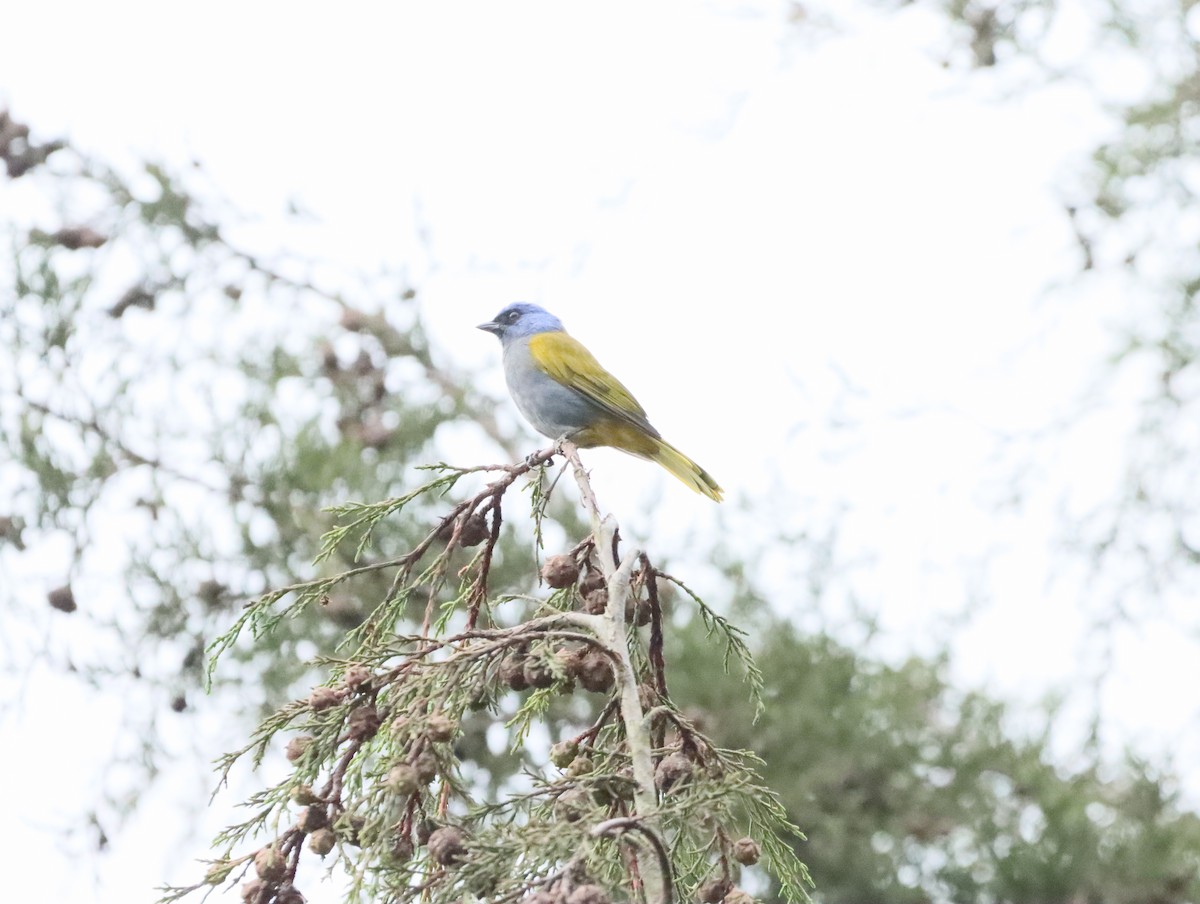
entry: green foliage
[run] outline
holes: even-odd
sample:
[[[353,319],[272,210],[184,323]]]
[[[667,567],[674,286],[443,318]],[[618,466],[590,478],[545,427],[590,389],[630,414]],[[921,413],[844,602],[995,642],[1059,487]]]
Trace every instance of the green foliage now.
[[[679,625],[675,631],[678,700],[722,743],[751,747],[764,758],[766,783],[779,794],[791,819],[804,825],[809,841],[798,849],[812,871],[819,902],[853,902],[1084,900],[1125,904],[1146,900],[1185,901],[1200,895],[1200,818],[1182,809],[1166,778],[1133,759],[1113,775],[1096,764],[1068,774],[1050,763],[1047,738],[1016,739],[1004,727],[1012,716],[1003,705],[974,693],[956,692],[946,684],[942,664],[911,660],[893,668],[857,655],[828,637],[799,637],[786,625],[762,618],[755,631],[757,659],[769,679],[770,696],[764,716],[758,721],[727,684],[705,680],[706,641],[697,625]]]
[[[0,516],[12,537],[0,553],[57,572],[64,587],[76,583],[77,619],[89,621],[86,646],[59,641],[42,654],[96,683],[126,681],[140,691],[125,713],[127,730],[145,742],[89,818],[111,832],[158,770],[156,718],[185,718],[207,680],[204,652],[240,615],[244,601],[287,582],[326,589],[271,621],[269,634],[252,632],[228,651],[244,668],[217,675],[214,704],[244,717],[273,707],[319,676],[311,654],[331,654],[367,612],[323,577],[354,563],[364,567],[360,580],[370,580],[373,563],[411,545],[444,515],[431,496],[360,545],[339,542],[313,567],[336,517],[327,510],[349,498],[387,499],[428,452],[440,423],[466,417],[484,446],[514,456],[514,438],[496,425],[491,404],[435,362],[416,315],[416,293],[400,278],[368,284],[348,276],[334,289],[310,283],[303,261],[274,261],[239,250],[226,237],[236,232],[236,217],[197,197],[214,195],[197,173],[176,177],[155,163],[128,174],[104,167],[59,144],[52,161],[24,172],[23,188],[44,199],[26,223],[14,217],[3,225],[12,256],[0,269],[0,341],[7,351],[0,363],[0,473],[6,493]],[[53,612],[17,582],[0,587],[0,600],[31,639],[46,633]],[[374,295],[385,300],[381,311],[364,312],[344,299]],[[20,657],[5,667],[22,670],[28,663]],[[509,580],[501,561],[495,579]],[[50,217],[65,225],[43,229]]]
[[[697,607],[707,634],[710,638],[715,633],[720,635],[724,644],[722,667],[727,674],[730,670],[731,661],[736,660],[745,673],[749,686],[752,703],[755,709],[755,718],[762,714],[764,707],[763,696],[765,684],[764,675],[756,663],[745,640],[746,632],[716,612],[683,582],[667,574],[659,574],[663,580],[676,586],[690,597]]]
[[[243,898],[257,904],[295,898],[304,845],[348,878],[348,901],[459,901],[465,896],[507,902],[539,890],[564,901],[572,887],[592,884],[633,897],[642,884],[648,901],[693,900],[714,879],[732,888],[738,876],[729,841],[752,831],[765,856],[763,864],[791,900],[805,901],[809,878],[792,845],[801,835],[758,775],[762,763],[750,752],[719,748],[676,712],[666,692],[658,582],[666,579],[640,554],[620,567],[602,565],[595,551],[614,549],[611,535],[589,537],[572,548],[593,594],[606,593],[604,612],[590,611],[591,599],[568,582],[531,613],[504,613],[499,607],[522,598],[488,591],[505,495],[513,484],[550,458],[549,450],[516,465],[483,467],[494,476],[485,489],[462,500],[410,550],[396,558],[266,594],[253,602],[213,649],[216,659],[233,650],[244,631],[264,637],[336,587],[385,570],[394,576],[382,596],[368,596],[370,615],[346,639],[348,659],[333,662],[333,679],[267,717],[246,745],[222,759],[223,777],[244,757],[257,769],[286,734],[291,776],[247,800],[252,815],[217,836],[220,855],[201,884],[166,891],[166,902],[256,872],[242,887]],[[560,745],[549,763],[533,761],[493,796],[452,744],[472,711],[503,724],[515,753],[526,747],[533,727],[547,725],[554,699],[583,691],[603,695],[594,722]],[[479,470],[437,465],[438,477],[415,490],[377,504],[344,504],[337,509],[342,521],[326,532],[321,557],[326,560],[348,540],[361,553],[376,532],[425,496],[446,497],[461,477]],[[689,590],[705,623],[724,634],[726,659],[737,656],[752,676],[758,674],[738,633]],[[444,599],[445,580],[457,548],[478,545],[481,549],[458,571],[464,590]],[[409,601],[427,600],[419,635],[396,634]],[[525,693],[510,717],[502,717],[500,700]]]

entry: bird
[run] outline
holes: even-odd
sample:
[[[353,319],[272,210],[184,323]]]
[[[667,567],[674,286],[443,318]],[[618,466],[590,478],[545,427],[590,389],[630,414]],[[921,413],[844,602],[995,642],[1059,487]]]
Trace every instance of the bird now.
[[[557,441],[569,440],[581,448],[608,446],[657,463],[696,492],[720,503],[724,492],[708,472],[663,439],[635,398],[580,342],[568,334],[559,318],[537,305],[519,301],[504,308],[491,320],[477,327],[500,338],[507,387],[520,412],[539,433]]]

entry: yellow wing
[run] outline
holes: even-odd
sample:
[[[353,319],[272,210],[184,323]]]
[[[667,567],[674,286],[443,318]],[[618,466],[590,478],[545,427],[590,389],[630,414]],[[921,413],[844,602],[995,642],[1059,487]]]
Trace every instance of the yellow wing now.
[[[660,436],[657,430],[650,424],[642,407],[632,395],[616,378],[603,368],[591,353],[578,341],[566,333],[554,331],[536,334],[530,338],[529,349],[533,360],[539,369],[559,382],[577,391],[618,420],[632,424],[654,437]]]
[[[709,473],[666,442],[648,421],[644,409],[621,383],[601,366],[582,344],[564,332],[546,332],[531,336],[529,343],[530,356],[540,370],[560,383],[577,391],[614,419],[610,422],[601,421],[576,432],[574,439],[582,446],[607,445],[658,463],[692,489],[718,502],[722,501],[723,491]]]

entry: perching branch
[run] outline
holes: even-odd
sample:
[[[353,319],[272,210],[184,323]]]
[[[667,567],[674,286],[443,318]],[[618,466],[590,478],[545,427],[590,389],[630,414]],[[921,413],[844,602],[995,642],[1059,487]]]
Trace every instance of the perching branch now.
[[[309,854],[341,863],[348,877],[350,899],[448,904],[467,898],[547,904],[607,904],[618,887],[626,899],[661,904],[702,895],[701,885],[732,890],[735,873],[726,849],[737,828],[771,834],[768,865],[793,892],[804,879],[803,868],[776,837],[793,831],[774,797],[757,781],[752,754],[718,749],[677,712],[667,696],[662,612],[650,558],[638,549],[621,550],[616,519],[602,514],[575,446],[565,442],[560,449],[574,473],[592,533],[546,561],[539,572],[551,595],[494,595],[494,565],[507,490],[523,475],[532,475],[535,518],[547,499],[541,468],[557,451],[549,448],[516,465],[458,468],[438,464],[439,476],[411,493],[381,503],[344,505],[336,511],[346,520],[327,535],[325,548],[353,539],[362,550],[377,524],[407,514],[409,502],[428,494],[446,495],[465,474],[497,470],[499,477],[458,503],[405,555],[286,589],[297,598],[281,613],[273,608],[287,593],[278,590],[255,602],[215,649],[228,649],[243,626],[267,633],[285,613],[338,585],[351,585],[368,570],[393,570],[390,587],[351,640],[352,658],[332,661],[332,679],[267,719],[245,747],[222,760],[225,774],[246,755],[257,765],[286,733],[291,773],[282,783],[251,798],[251,817],[218,836],[225,849],[205,884],[233,881],[252,866],[256,875],[242,887],[249,904],[294,904]],[[467,723],[503,724],[515,751],[558,696],[583,691],[604,695],[590,727],[579,726],[551,750],[550,763],[530,765],[527,788],[487,801],[461,764],[458,743]],[[452,557],[477,544],[483,547],[460,566]],[[254,853],[234,852],[265,834],[267,841]],[[605,839],[628,835],[638,843],[611,845]],[[179,898],[195,888],[170,890],[165,900]],[[520,602],[533,611],[503,615]],[[457,592],[447,586],[451,573],[460,579]],[[420,599],[421,609],[410,613],[407,603]],[[406,620],[416,632],[396,633]]]

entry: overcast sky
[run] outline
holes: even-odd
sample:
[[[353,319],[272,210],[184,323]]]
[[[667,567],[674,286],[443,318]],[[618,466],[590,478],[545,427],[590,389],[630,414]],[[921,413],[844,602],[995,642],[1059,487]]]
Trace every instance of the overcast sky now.
[[[974,601],[982,607],[957,644],[956,675],[1022,701],[1071,683],[1086,616],[1079,574],[1063,574],[1052,552],[1063,479],[1075,499],[1104,491],[1118,464],[1112,451],[1129,418],[1119,399],[1083,445],[1060,447],[1022,511],[996,514],[1008,488],[997,439],[1041,428],[1072,408],[1103,362],[1130,287],[1095,281],[1049,291],[1078,270],[1078,252],[1064,212],[1091,148],[1113,129],[1097,93],[1135,89],[1142,73],[1122,60],[1097,68],[1097,79],[1037,86],[1032,71],[964,73],[942,19],[914,5],[894,14],[846,3],[834,14],[813,3],[799,22],[790,3],[643,2],[497,4],[493,2],[322,6],[288,3],[25,3],[6,11],[0,101],[44,136],[62,134],[107,159],[200,162],[224,195],[252,218],[234,237],[262,253],[299,251],[363,270],[409,268],[437,344],[503,393],[498,344],[473,328],[511,300],[534,300],[553,310],[638,396],[663,434],[713,473],[729,493],[773,512],[764,534],[841,511],[847,552],[871,556],[854,583],[892,633],[892,650],[921,649],[930,629]],[[1193,722],[1200,679],[1193,651],[1163,622],[1123,639],[1105,706],[1120,734],[1148,750],[1197,750]],[[601,450],[590,454],[601,499],[620,514],[657,497],[676,523],[715,530],[717,510],[643,463]],[[147,884],[185,877],[156,811],[98,868],[105,901],[148,900]],[[23,819],[0,821],[0,851],[45,846],[87,785],[88,768],[49,755],[40,761],[69,777],[39,782],[17,801]],[[48,851],[47,867],[16,876],[12,897],[89,898],[97,877]],[[1066,4],[1046,52],[1071,61],[1089,44],[1083,5]],[[291,203],[314,215],[303,229],[279,225]],[[104,708],[47,677],[56,699]],[[767,564],[780,583],[797,567],[781,555]],[[1171,686],[1173,706],[1153,706]]]

